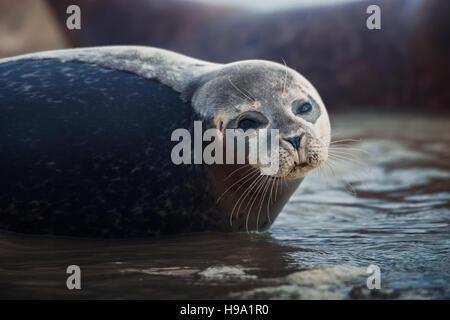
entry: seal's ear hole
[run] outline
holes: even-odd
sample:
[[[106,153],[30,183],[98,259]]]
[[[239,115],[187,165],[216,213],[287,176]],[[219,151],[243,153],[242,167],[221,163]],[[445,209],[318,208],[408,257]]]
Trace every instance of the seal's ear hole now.
[[[249,111],[241,114],[237,117],[229,122],[226,129],[241,129],[245,131],[249,129],[258,129],[268,126],[269,120],[262,113],[255,111]]]

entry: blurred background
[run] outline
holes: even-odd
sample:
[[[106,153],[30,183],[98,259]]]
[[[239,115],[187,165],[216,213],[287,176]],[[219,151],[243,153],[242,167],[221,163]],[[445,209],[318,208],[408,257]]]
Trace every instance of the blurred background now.
[[[169,49],[202,59],[223,63],[245,59],[267,59],[280,62],[284,59],[289,66],[298,70],[316,86],[329,110],[352,110],[356,107],[374,110],[398,111],[415,110],[430,112],[447,112],[450,101],[450,21],[450,2],[445,0],[278,0],[252,1],[222,0],[0,0],[0,57],[42,50],[73,47],[132,44],[154,46]],[[66,25],[66,8],[71,4],[80,5],[82,14],[82,30],[67,30]],[[381,7],[381,30],[367,30],[366,25],[366,9],[372,3]]]

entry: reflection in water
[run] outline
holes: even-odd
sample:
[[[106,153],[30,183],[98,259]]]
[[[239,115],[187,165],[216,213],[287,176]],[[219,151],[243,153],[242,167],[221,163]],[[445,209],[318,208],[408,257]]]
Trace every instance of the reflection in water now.
[[[328,176],[311,175],[294,195],[270,230],[261,234],[198,234],[151,240],[109,241],[23,236],[0,233],[0,297],[47,298],[237,298],[450,298],[449,248],[450,244],[450,161],[450,122],[447,118],[427,119],[417,116],[331,116],[336,132],[343,137],[359,137],[363,140],[353,146],[370,152],[371,156],[358,155],[358,162],[338,164]],[[82,270],[82,291],[68,291],[65,286],[67,265],[78,264]],[[381,291],[369,291],[366,287],[366,268],[370,263],[381,267]],[[349,184],[357,193],[357,197],[345,191]]]
[[[205,298],[209,297],[226,298],[230,291],[239,291],[261,285],[260,280],[279,277],[294,271],[294,261],[291,252],[302,252],[302,249],[277,244],[269,234],[256,235],[238,234],[200,234],[174,237],[157,240],[139,240],[125,241],[85,240],[39,237],[21,237],[3,234],[1,240],[1,255],[8,258],[1,263],[0,293],[4,296],[21,297],[30,295],[44,298],[59,297],[160,298]],[[71,264],[78,264],[82,270],[82,290],[69,293],[65,286],[65,268]]]

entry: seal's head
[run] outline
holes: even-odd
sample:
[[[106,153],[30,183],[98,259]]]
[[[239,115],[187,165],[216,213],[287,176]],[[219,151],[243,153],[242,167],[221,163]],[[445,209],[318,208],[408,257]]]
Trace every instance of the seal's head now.
[[[295,71],[283,65],[267,61],[255,60],[250,60],[228,64],[201,80],[201,84],[193,97],[193,103],[196,109],[203,117],[212,121],[218,130],[224,134],[226,129],[253,129],[257,130],[264,129],[278,129],[279,135],[279,162],[278,171],[269,175],[282,178],[300,178],[305,176],[308,172],[317,167],[328,158],[328,148],[330,141],[330,125],[328,115],[320,96],[308,80]]]

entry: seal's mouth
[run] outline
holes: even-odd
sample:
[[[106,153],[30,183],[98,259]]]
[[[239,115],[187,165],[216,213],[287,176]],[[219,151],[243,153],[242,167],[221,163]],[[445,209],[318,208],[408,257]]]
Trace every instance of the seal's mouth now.
[[[295,163],[292,167],[292,168],[288,174],[288,175],[291,174],[295,173],[298,170],[303,169],[309,166],[309,163],[305,162],[299,164]]]
[[[303,168],[309,165],[307,162],[302,162],[304,163],[296,164],[294,168],[294,169],[297,168]]]

